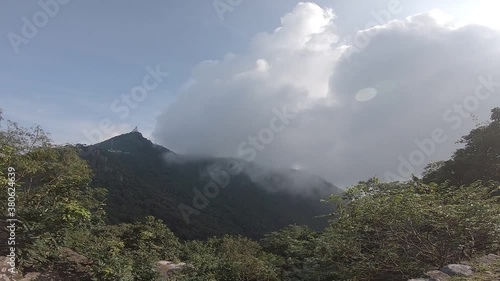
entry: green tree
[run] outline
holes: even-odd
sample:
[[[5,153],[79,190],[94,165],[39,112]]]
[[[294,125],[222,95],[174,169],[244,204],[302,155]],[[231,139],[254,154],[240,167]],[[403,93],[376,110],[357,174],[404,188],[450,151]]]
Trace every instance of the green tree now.
[[[157,272],[152,271],[156,263],[161,260],[178,261],[178,257],[181,249],[181,245],[178,239],[168,228],[163,222],[151,216],[147,216],[144,223],[136,223],[128,227],[121,236],[126,248],[129,252],[133,260],[133,272],[136,280],[155,280],[158,276]]]
[[[64,236],[67,231],[90,228],[103,224],[104,212],[102,208],[106,190],[90,188],[92,173],[85,161],[81,160],[76,149],[68,146],[54,146],[44,131],[38,125],[31,128],[24,128],[15,122],[7,121],[6,128],[2,127],[0,133],[0,175],[4,184],[8,169],[15,169],[15,204],[16,212],[15,217],[19,220],[16,232],[16,245],[21,267],[27,267],[45,269],[53,267],[59,251],[64,244]],[[1,209],[2,214],[7,214],[6,204],[2,204]],[[2,202],[7,195],[7,191],[1,192]]]
[[[370,179],[349,189],[342,198],[333,197],[329,200],[338,204],[338,209],[331,224],[320,236],[316,254],[324,271],[323,280],[398,280],[420,275],[423,270],[431,268],[438,268],[448,263],[455,262],[477,255],[499,250],[500,234],[500,206],[498,197],[491,196],[491,191],[498,187],[493,183],[484,186],[477,182],[469,186],[451,186],[445,183],[440,185],[433,184],[427,185],[417,180],[403,183],[381,183],[376,179]]]
[[[310,229],[306,226],[291,225],[278,231],[268,234],[260,242],[265,251],[272,253],[281,257],[281,280],[317,280],[317,272],[321,270],[318,266],[317,259],[314,254],[317,243],[318,233]]]
[[[258,243],[247,238],[239,236],[234,237],[227,235],[221,238],[212,238],[205,242],[195,241],[187,242],[183,258],[192,266],[184,272],[186,280],[191,280],[208,281],[212,280],[223,281],[264,281],[279,280],[279,270],[275,265],[280,262],[277,256],[264,252]]]
[[[480,126],[471,131],[468,135],[465,136],[458,142],[466,146],[456,151],[450,160],[442,162],[436,167],[436,165],[429,165],[424,174],[424,181],[428,183],[433,182],[442,183],[448,180],[455,185],[470,184],[478,180],[485,182],[492,180],[500,182],[500,108],[493,108],[491,116],[491,121],[485,125]]]

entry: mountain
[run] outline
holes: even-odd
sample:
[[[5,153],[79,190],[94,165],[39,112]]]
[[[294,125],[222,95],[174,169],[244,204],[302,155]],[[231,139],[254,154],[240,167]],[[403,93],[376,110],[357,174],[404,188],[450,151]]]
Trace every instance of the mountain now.
[[[318,203],[330,194],[341,192],[338,188],[319,177],[297,170],[270,170],[253,163],[249,163],[239,159],[206,157],[202,158],[192,158],[176,154],[165,147],[154,144],[137,131],[121,135],[91,146],[80,146],[80,156],[88,162],[94,173],[93,186],[108,189],[107,211],[110,222],[115,223],[125,222],[130,223],[141,220],[147,215],[152,215],[163,220],[175,234],[184,239],[204,239],[215,235],[232,234],[239,234],[253,238],[261,238],[265,233],[277,230],[289,224],[305,224],[318,230],[327,224],[326,218],[313,218],[332,212],[331,206]],[[239,167],[240,172],[230,173],[234,167]]]

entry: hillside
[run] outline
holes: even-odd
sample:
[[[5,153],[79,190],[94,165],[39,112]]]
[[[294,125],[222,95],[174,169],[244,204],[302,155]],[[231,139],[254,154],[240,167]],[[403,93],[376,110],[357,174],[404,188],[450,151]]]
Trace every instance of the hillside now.
[[[332,193],[340,193],[339,189],[318,177],[299,171],[270,171],[257,165],[234,159],[214,158],[192,159],[175,154],[166,148],[154,144],[145,138],[138,132],[131,132],[88,147],[81,147],[81,155],[90,165],[94,173],[93,186],[106,188],[109,192],[106,209],[111,223],[129,223],[142,220],[146,215],[152,215],[165,221],[176,235],[185,239],[203,238],[224,234],[239,234],[253,238],[260,238],[265,233],[276,230],[290,224],[306,224],[316,229],[326,226],[326,219],[314,219],[315,216],[327,214],[332,211],[330,207],[318,202]],[[218,194],[211,199],[199,194],[195,203],[202,205],[209,204],[204,208],[195,208],[193,201],[195,194],[194,189],[204,192],[204,186],[213,181],[208,172],[214,164],[225,168],[230,163],[236,163],[243,168],[242,172],[230,178],[226,188],[219,188]],[[188,219],[188,225],[179,207],[182,203]],[[307,194],[298,190],[308,190]],[[195,213],[189,214],[190,209]]]
[[[324,193],[335,191],[334,187],[320,178],[298,171],[271,171],[257,165],[226,158],[210,158],[198,159],[175,154],[166,148],[155,145],[135,131],[92,146],[53,145],[40,127],[26,129],[8,121],[7,130],[0,130],[1,181],[9,189],[0,195],[3,202],[11,202],[1,209],[11,217],[0,221],[1,237],[5,244],[0,249],[0,267],[6,280],[32,280],[38,276],[50,280],[205,281],[209,280],[284,281],[304,280],[317,281],[342,280],[379,281],[398,281],[421,277],[447,274],[453,277],[444,280],[496,280],[498,276],[498,256],[500,252],[500,189],[497,170],[484,169],[484,165],[472,165],[469,173],[478,179],[469,184],[456,185],[462,178],[463,165],[482,159],[495,169],[500,166],[500,155],[497,149],[500,127],[499,109],[495,108],[489,121],[473,130],[461,139],[465,146],[438,167],[429,166],[423,179],[415,177],[408,181],[386,183],[374,178],[359,182],[341,194],[328,196],[327,202],[337,207],[327,226],[318,230],[299,224],[304,223],[319,229],[322,222],[312,217],[330,211],[317,201]],[[214,166],[225,167],[229,164],[242,166],[242,174],[234,173],[226,187],[223,183],[217,196],[204,190]],[[179,204],[197,208],[199,213],[190,215],[190,225],[185,222]],[[311,192],[301,194],[299,186],[308,182]],[[209,204],[202,208],[194,198]],[[485,266],[484,257],[493,261]],[[281,227],[289,222],[298,223]],[[203,238],[198,240],[178,238]],[[12,272],[17,266],[19,273]]]

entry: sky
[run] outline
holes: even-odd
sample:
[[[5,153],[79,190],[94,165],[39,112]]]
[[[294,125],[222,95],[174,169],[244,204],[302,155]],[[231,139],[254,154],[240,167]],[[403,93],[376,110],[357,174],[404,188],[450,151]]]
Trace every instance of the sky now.
[[[500,104],[500,20],[496,13],[500,8],[500,1],[452,1],[368,0],[303,2],[288,0],[145,1],[113,0],[99,1],[41,0],[37,1],[2,1],[0,12],[0,105],[5,117],[27,126],[40,123],[56,143],[95,143],[138,127],[144,136],[180,154],[238,157],[272,167],[305,169],[343,187],[374,176],[389,180],[404,178],[421,173],[427,163],[448,158],[458,146],[455,142],[474,127],[488,119],[490,109]]]

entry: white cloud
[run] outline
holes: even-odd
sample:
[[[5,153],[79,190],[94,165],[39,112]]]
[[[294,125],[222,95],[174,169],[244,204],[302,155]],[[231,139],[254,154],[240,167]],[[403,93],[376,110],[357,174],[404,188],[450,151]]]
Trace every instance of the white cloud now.
[[[437,152],[429,157],[428,161],[448,157],[455,148],[454,142],[474,126],[470,118],[456,131],[441,117],[445,111],[474,93],[478,77],[492,75],[495,81],[500,81],[500,36],[496,31],[480,26],[464,26],[459,28],[449,25],[450,19],[441,12],[434,11],[409,17],[405,21],[395,20],[377,28],[379,32],[371,38],[369,45],[358,53],[353,53],[348,60],[341,54],[352,46],[338,45],[333,11],[311,3],[300,3],[293,11],[282,18],[282,25],[273,32],[256,34],[246,54],[228,54],[223,60],[202,62],[193,69],[192,78],[178,94],[175,102],[159,117],[154,136],[159,143],[178,153],[224,156],[237,156],[237,145],[268,125],[274,108],[288,107],[298,109],[299,113],[292,123],[258,154],[256,161],[275,167],[302,167],[328,179],[334,184],[345,185],[376,175],[381,176],[388,170],[395,172],[399,163],[398,155],[405,156],[416,148],[415,140],[429,137],[435,127],[443,127],[450,140],[436,148]],[[488,119],[490,108],[500,105],[500,89],[489,99],[481,103],[476,114],[481,120]]]

